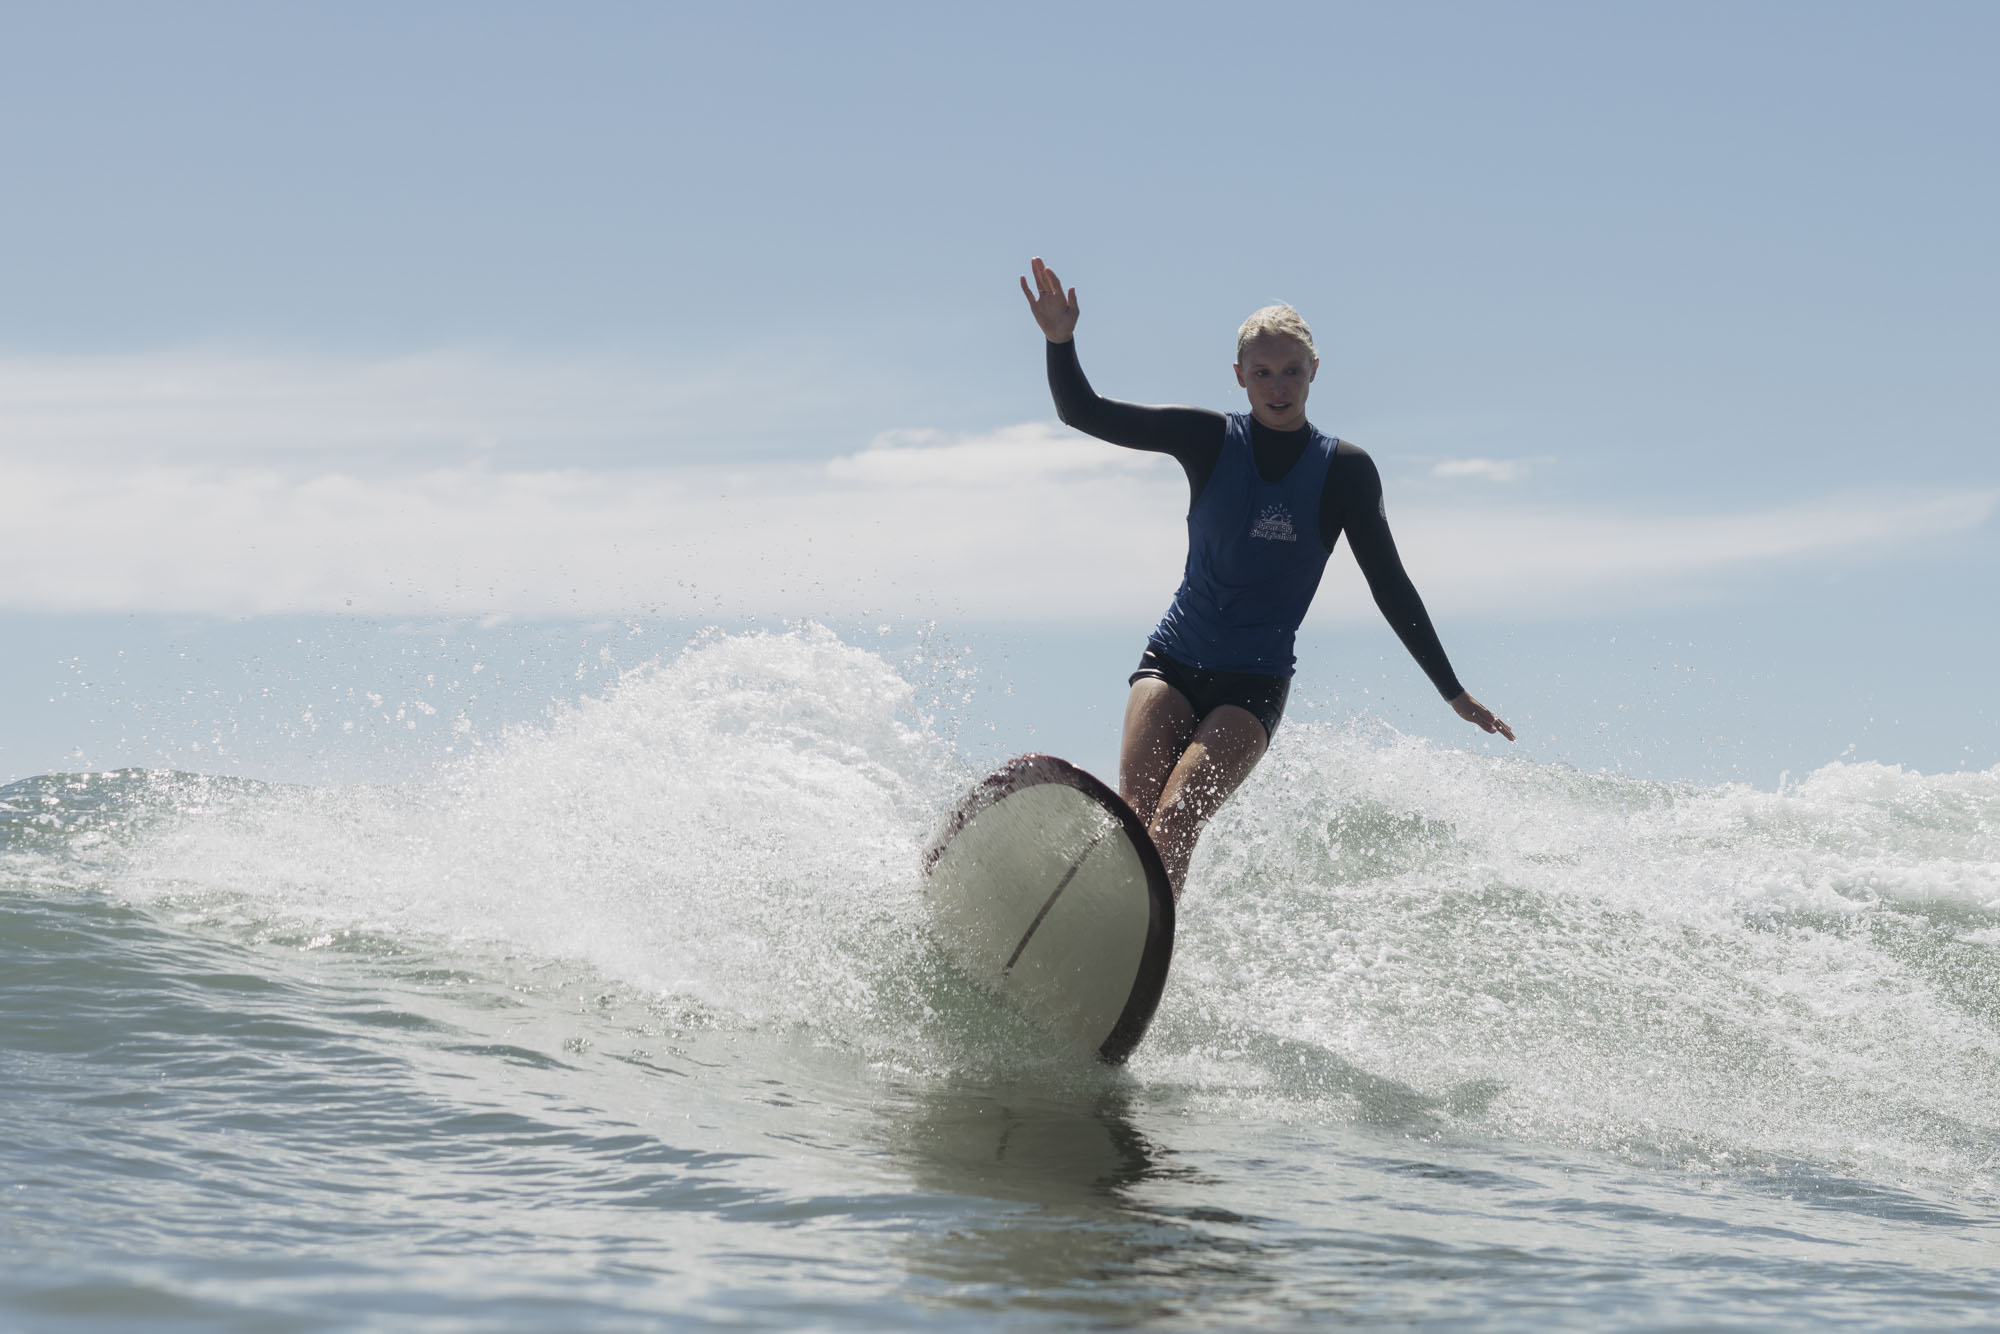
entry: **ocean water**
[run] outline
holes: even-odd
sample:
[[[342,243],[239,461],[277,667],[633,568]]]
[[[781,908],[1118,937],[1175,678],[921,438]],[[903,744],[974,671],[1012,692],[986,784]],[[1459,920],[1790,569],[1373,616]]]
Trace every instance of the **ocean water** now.
[[[1284,1328],[1619,1329],[1990,1328],[2000,1323],[2000,770],[1931,776],[1879,764],[1832,764],[1776,791],[1607,777],[1445,748],[1365,724],[1292,722],[1199,852],[1181,912],[1174,972],[1152,1033],[1123,1070],[1076,1065],[959,978],[925,933],[915,856],[940,814],[973,778],[935,675],[811,628],[703,638],[557,714],[398,785],[283,786],[157,770],[46,774],[0,790],[0,1327],[25,1329]]]

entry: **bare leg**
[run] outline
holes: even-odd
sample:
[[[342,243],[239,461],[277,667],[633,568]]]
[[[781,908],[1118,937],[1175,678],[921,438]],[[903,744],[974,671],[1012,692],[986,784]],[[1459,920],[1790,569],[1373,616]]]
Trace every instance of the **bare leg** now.
[[[1126,724],[1124,742],[1118,751],[1118,792],[1143,824],[1152,824],[1152,813],[1160,804],[1160,792],[1166,791],[1166,779],[1180,761],[1180,754],[1194,738],[1194,709],[1188,698],[1155,676],[1139,676],[1126,699]]]
[[[1158,678],[1142,677],[1131,685],[1125,713],[1120,763],[1120,795],[1143,822],[1150,825],[1169,777],[1197,728],[1192,706],[1181,692]]]
[[[1150,830],[1163,860],[1176,898],[1180,895],[1195,846],[1205,824],[1252,771],[1269,745],[1264,727],[1248,710],[1225,704],[1211,711],[1200,723],[1167,778],[1150,819]],[[1129,755],[1131,707],[1128,703],[1127,746]]]

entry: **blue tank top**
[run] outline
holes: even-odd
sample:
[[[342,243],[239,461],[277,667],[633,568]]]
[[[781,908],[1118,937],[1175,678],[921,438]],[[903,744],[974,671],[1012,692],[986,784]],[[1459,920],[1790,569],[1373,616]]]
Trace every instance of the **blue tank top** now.
[[[1290,676],[1295,670],[1294,637],[1314,596],[1330,554],[1318,535],[1321,501],[1336,442],[1316,430],[1297,462],[1276,482],[1267,482],[1256,472],[1249,413],[1229,414],[1222,449],[1211,478],[1188,513],[1188,549],[1183,580],[1152,640],[1173,657],[1202,670]]]

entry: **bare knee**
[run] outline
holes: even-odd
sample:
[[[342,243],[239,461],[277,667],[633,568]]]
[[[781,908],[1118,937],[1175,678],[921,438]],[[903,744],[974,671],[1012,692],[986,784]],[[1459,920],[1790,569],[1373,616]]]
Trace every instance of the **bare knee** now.
[[[1187,755],[1195,761],[1195,773],[1186,776],[1178,768],[1168,783],[1151,815],[1149,829],[1160,848],[1185,846],[1190,852],[1201,831],[1227,798],[1229,792],[1216,782],[1213,775],[1201,771],[1201,758],[1192,746]]]
[[[1223,706],[1205,718],[1168,777],[1154,809],[1148,813],[1148,828],[1161,854],[1176,896],[1180,893],[1195,846],[1205,826],[1258,763],[1269,743],[1262,723],[1242,708]]]

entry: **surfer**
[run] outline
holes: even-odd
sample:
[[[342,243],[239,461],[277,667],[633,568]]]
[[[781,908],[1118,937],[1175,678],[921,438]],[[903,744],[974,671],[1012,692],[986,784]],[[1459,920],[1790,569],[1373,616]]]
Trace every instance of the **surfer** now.
[[[1047,340],[1047,374],[1061,421],[1109,443],[1167,454],[1180,463],[1190,484],[1189,545],[1182,583],[1129,680],[1121,749],[1120,794],[1151,832],[1178,897],[1201,829],[1261,760],[1283,713],[1295,667],[1294,640],[1335,542],[1344,530],[1380,611],[1456,714],[1487,732],[1514,739],[1513,730],[1461,687],[1389,534],[1378,471],[1368,454],[1311,426],[1304,407],[1320,362],[1309,327],[1296,310],[1282,304],[1255,311],[1239,330],[1235,374],[1248,393],[1250,412],[1227,414],[1191,407],[1134,405],[1097,396],[1080,367],[1072,338],[1079,314],[1076,295],[1037,257],[1021,287]]]

